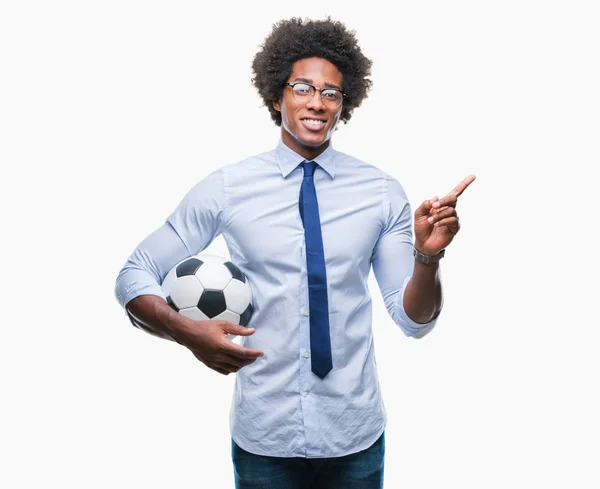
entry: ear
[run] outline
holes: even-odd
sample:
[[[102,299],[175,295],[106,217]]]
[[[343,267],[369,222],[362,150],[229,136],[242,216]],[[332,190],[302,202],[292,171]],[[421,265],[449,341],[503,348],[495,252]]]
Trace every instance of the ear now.
[[[276,111],[281,112],[281,105],[279,100],[273,100],[272,103],[273,106]]]

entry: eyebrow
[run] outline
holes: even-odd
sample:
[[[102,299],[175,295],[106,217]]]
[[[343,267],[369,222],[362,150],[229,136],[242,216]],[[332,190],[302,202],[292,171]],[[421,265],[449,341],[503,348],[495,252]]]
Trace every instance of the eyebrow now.
[[[311,79],[300,77],[298,77],[294,79],[294,82],[298,81],[312,84],[315,82]],[[342,91],[342,88],[336,85],[331,83],[326,82],[324,83],[325,87],[338,89],[338,90]]]

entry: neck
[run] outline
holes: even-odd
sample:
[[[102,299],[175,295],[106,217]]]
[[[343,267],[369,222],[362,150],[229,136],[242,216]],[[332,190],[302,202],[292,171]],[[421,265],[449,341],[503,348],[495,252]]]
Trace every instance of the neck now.
[[[329,139],[319,146],[312,147],[300,144],[298,140],[292,137],[284,130],[282,130],[282,142],[289,148],[307,160],[310,161],[317,157],[325,151],[330,145],[330,141]]]

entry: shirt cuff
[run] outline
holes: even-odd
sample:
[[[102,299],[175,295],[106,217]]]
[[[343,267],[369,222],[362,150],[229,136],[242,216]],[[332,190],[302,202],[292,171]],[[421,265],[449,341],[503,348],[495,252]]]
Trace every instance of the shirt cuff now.
[[[133,326],[140,328],[138,321],[130,313],[127,308],[127,304],[132,300],[142,295],[152,295],[160,297],[166,301],[166,298],[160,285],[155,284],[133,285],[133,283],[131,288],[122,292],[117,295],[118,300],[124,308],[126,314]]]

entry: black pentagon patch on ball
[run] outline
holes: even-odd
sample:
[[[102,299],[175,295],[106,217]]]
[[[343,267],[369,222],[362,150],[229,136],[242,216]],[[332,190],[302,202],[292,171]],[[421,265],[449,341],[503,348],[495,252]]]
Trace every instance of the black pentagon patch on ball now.
[[[248,323],[252,315],[253,311],[253,307],[251,303],[250,303],[246,309],[242,314],[240,317],[240,325],[245,327]]]
[[[178,266],[176,270],[176,276],[179,277],[191,275],[193,276],[203,263],[202,261],[196,258],[191,258],[186,260]]]
[[[167,302],[169,306],[177,312],[179,312],[179,309],[172,300],[170,296],[169,295],[166,299]]]
[[[238,280],[244,283],[246,283],[246,279],[244,274],[243,273],[236,265],[229,261],[228,261],[224,263],[224,266],[227,267],[231,274],[233,278]]]
[[[220,314],[226,310],[226,303],[224,295],[222,291],[208,290],[204,290],[201,296],[197,307],[206,315],[210,318],[212,318]]]

